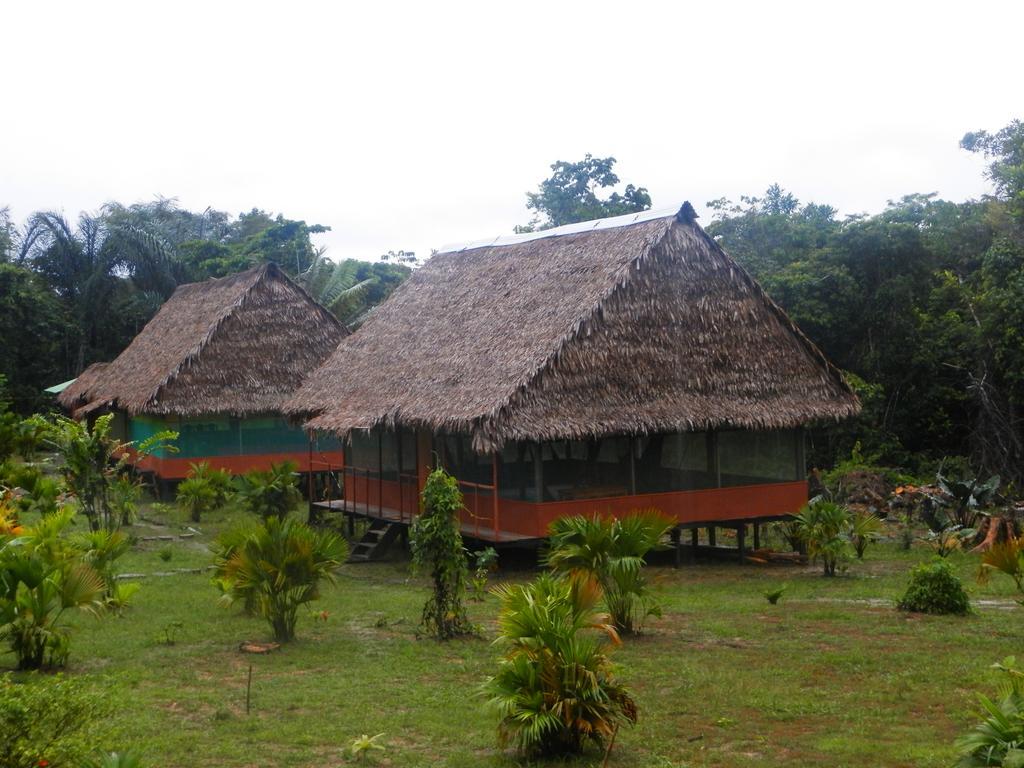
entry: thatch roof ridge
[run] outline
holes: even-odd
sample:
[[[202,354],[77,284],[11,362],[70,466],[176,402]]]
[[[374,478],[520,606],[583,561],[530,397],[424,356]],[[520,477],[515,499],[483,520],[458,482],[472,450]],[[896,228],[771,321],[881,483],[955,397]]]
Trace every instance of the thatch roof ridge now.
[[[258,311],[257,302],[278,301],[290,302],[292,319],[311,332],[314,348],[302,351],[307,365],[317,366],[347,332],[331,313],[319,305],[271,261],[234,275],[180,286],[124,351],[108,367],[88,391],[89,407],[94,409],[99,403],[113,403],[133,414],[152,412],[192,414],[201,406],[191,406],[182,396],[174,407],[166,403],[168,392],[173,391],[182,378],[197,378],[196,366],[202,366],[205,351],[240,317]],[[242,414],[262,410],[272,411],[279,405],[269,393],[253,394],[221,382],[225,412]],[[241,365],[238,374],[244,378],[248,369],[260,367],[260,360],[222,360],[211,361],[210,365]],[[200,408],[205,413],[216,406],[217,393],[210,390],[208,381],[206,391],[200,394],[210,401]],[[268,333],[283,331],[280,327],[272,328],[275,318],[271,315],[267,327]],[[270,354],[285,354],[285,350],[276,347]],[[295,378],[299,371],[290,370],[287,378]],[[267,341],[273,348],[275,339],[268,337]],[[276,300],[274,285],[280,288]],[[234,405],[227,404],[234,397]]]

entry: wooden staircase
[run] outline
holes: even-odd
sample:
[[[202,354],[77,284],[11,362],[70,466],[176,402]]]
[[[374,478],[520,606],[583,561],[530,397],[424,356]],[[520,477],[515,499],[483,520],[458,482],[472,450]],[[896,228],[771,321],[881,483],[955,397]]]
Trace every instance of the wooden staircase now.
[[[348,558],[348,563],[365,562],[382,557],[401,532],[403,526],[386,520],[378,519],[372,519],[369,526],[361,538],[352,548]]]

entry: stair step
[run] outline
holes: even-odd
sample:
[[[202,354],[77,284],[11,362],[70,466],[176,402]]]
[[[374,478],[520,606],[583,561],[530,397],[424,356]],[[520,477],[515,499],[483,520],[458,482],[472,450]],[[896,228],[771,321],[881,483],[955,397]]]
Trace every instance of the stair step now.
[[[347,562],[366,562],[381,557],[386,552],[390,545],[398,536],[403,527],[386,521],[373,520],[365,531],[361,539],[352,546],[349,557]]]

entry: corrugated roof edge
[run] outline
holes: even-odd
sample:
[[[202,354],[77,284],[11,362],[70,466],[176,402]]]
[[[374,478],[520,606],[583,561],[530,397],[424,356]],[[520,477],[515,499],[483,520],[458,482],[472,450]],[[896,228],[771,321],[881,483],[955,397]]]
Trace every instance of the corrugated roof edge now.
[[[483,240],[459,242],[448,244],[439,249],[438,253],[460,252],[479,248],[512,245],[539,239],[621,227],[657,219],[677,216],[686,204],[682,207],[653,209],[619,216],[576,223],[530,233],[503,235]]]

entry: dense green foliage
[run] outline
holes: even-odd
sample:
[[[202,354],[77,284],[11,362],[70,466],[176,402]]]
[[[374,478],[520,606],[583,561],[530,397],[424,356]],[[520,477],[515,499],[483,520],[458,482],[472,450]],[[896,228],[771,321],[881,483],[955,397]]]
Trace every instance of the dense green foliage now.
[[[115,530],[125,523],[138,489],[132,480],[123,476],[130,459],[129,449],[136,457],[143,457],[158,450],[173,451],[177,433],[172,431],[160,431],[140,443],[123,442],[114,437],[112,430],[114,414],[106,414],[97,418],[92,424],[59,416],[55,418],[47,434],[47,443],[59,455],[66,490],[73,495],[77,505],[88,521],[91,530]]]
[[[996,543],[983,553],[981,568],[979,572],[979,580],[985,584],[992,573],[1001,573],[1012,578],[1021,597],[1020,602],[1024,606],[1024,537],[1019,537]]]
[[[430,572],[434,592],[424,605],[421,625],[439,639],[444,640],[472,632],[473,628],[467,617],[464,601],[468,576],[467,560],[459,525],[459,512],[463,506],[463,499],[456,480],[439,467],[428,475],[421,497],[421,512],[412,523],[410,534],[410,544],[415,567]]]
[[[558,518],[550,525],[548,550],[545,558],[546,564],[557,572],[573,575],[584,574],[595,579],[601,587],[604,601],[616,629],[622,633],[638,632],[649,615],[660,615],[660,608],[651,596],[643,571],[646,556],[674,524],[655,509],[631,513],[621,518],[611,518],[575,516]]]
[[[257,526],[246,526],[241,531],[229,534],[215,547],[217,575],[215,581],[227,602],[240,600],[270,623],[275,641],[286,642],[294,639],[299,609],[320,597],[320,582],[334,583],[335,572],[348,554],[345,540],[328,531],[318,531],[295,519],[270,516]]]
[[[109,706],[101,696],[89,690],[83,681],[59,676],[41,676],[37,674],[17,680],[10,674],[0,675],[0,754],[0,766],[7,768],[33,768],[83,765],[98,743],[96,725],[107,716]]]
[[[1004,768],[1021,768],[1024,764],[1024,672],[1017,666],[1016,659],[1012,656],[992,666],[1005,674],[1006,681],[1001,690],[1000,700],[995,703],[982,694],[978,696],[983,709],[981,723],[956,742],[961,755],[955,768],[981,768],[985,766],[1000,766]]]
[[[939,559],[933,562],[917,564],[911,571],[910,581],[905,592],[898,602],[899,609],[903,611],[943,615],[948,614],[963,615],[970,611],[969,598],[961,582],[947,561]]]
[[[543,756],[578,753],[589,743],[603,744],[614,735],[621,721],[636,723],[637,708],[628,691],[615,680],[609,650],[620,641],[607,615],[596,611],[602,594],[598,582],[590,577],[543,574],[527,585],[504,585],[493,590],[501,601],[498,641],[508,648],[496,674],[485,682],[484,691],[500,716],[499,735],[503,744],[512,744],[519,752]]]
[[[968,134],[962,143],[966,150],[985,153],[991,162],[988,173],[995,186],[994,196],[962,203],[939,200],[932,194],[913,194],[898,198],[879,215],[839,217],[830,205],[804,204],[775,184],[761,197],[743,197],[738,205],[722,199],[711,203],[716,217],[707,229],[758,281],[835,363],[849,372],[866,408],[858,420],[814,433],[811,463],[830,466],[837,456],[846,456],[855,440],[862,440],[867,454],[886,463],[929,474],[942,456],[969,453],[977,469],[1020,483],[1024,476],[1024,424],[1018,415],[1024,403],[1024,177],[1024,125],[1016,120],[997,134]]]

